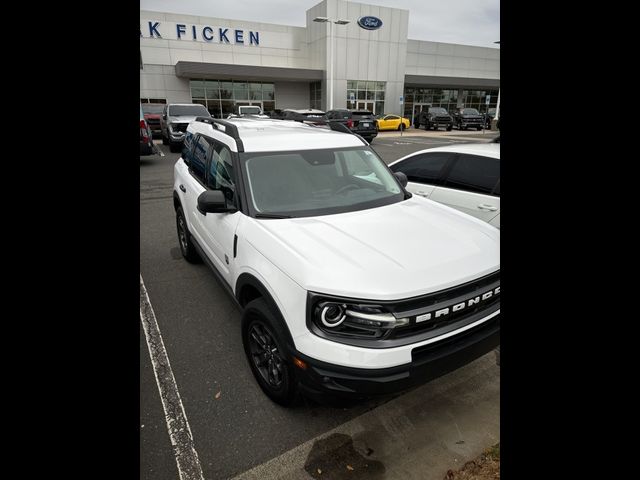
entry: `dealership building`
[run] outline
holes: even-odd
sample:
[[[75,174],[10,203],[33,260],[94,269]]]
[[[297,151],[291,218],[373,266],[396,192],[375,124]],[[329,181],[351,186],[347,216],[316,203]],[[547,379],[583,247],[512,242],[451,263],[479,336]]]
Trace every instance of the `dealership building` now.
[[[500,85],[500,49],[408,39],[408,24],[410,11],[339,0],[325,0],[306,11],[306,27],[292,26],[140,10],[140,98],[143,103],[202,103],[215,117],[224,117],[233,111],[235,105],[259,105],[266,111],[289,108],[304,109],[358,108],[371,110],[376,114],[402,114],[410,118],[419,110],[428,106],[441,106],[449,110],[462,106],[476,108],[482,112],[497,105]],[[423,28],[428,32],[428,22]]]

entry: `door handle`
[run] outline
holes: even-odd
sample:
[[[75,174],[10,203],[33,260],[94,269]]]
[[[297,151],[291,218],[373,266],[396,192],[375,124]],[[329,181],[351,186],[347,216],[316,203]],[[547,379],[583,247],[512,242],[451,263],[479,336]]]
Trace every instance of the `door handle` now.
[[[485,204],[481,204],[476,207],[482,210],[493,211],[497,211],[498,208],[494,206]]]
[[[182,185],[179,185],[180,190],[185,193],[186,193],[186,187],[185,189],[184,185],[180,184]]]

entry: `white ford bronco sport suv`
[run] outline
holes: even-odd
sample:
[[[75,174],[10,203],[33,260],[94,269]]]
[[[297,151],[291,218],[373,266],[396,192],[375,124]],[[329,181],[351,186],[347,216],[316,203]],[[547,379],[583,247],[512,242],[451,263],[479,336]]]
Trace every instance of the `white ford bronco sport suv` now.
[[[404,173],[393,174],[367,143],[355,135],[295,122],[252,118],[226,120],[199,117],[187,127],[182,156],[174,166],[174,200],[180,249],[187,262],[205,260],[243,310],[241,332],[248,363],[260,387],[274,401],[289,406],[300,392],[315,397],[326,395],[363,397],[403,390],[461,366],[499,346],[500,292],[499,230],[482,221],[438,203],[407,192]]]

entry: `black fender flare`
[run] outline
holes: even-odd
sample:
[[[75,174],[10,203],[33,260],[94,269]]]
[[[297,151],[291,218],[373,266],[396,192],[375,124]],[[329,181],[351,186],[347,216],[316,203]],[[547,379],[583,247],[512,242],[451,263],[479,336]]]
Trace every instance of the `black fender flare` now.
[[[242,292],[245,287],[252,287],[259,292],[260,296],[265,299],[275,317],[280,323],[286,335],[287,346],[291,354],[295,354],[296,351],[294,342],[288,326],[277,304],[267,289],[259,279],[249,273],[244,272],[237,278],[234,294],[239,305],[244,309],[243,300]]]

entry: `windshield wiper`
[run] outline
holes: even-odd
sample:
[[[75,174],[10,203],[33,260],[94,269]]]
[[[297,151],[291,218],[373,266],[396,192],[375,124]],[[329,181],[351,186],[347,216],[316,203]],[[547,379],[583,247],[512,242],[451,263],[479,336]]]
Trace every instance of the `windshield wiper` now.
[[[292,218],[291,216],[274,214],[258,213],[256,213],[255,217],[258,218],[278,219]]]

